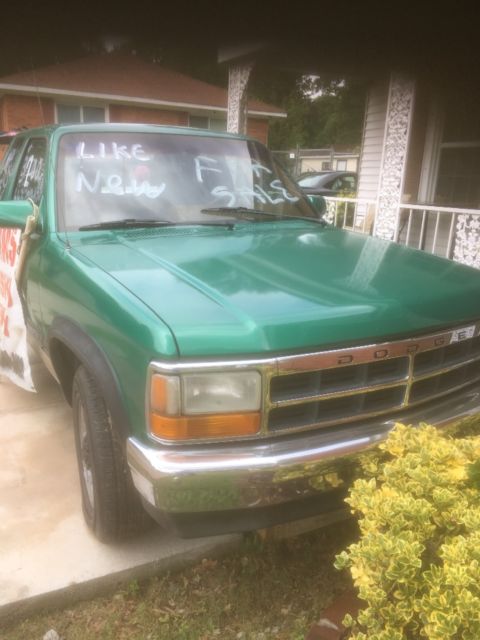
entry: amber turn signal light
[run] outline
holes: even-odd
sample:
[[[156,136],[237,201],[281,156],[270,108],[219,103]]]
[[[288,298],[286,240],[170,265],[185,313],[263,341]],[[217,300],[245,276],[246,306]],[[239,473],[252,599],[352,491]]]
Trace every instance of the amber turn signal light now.
[[[254,435],[258,433],[260,426],[260,412],[255,412],[240,414],[221,414],[186,416],[167,416],[150,413],[150,430],[153,435],[162,439],[175,441],[210,438],[223,438]]]
[[[178,377],[174,376],[166,376],[156,375],[152,377],[150,395],[150,406],[155,413],[167,415],[176,415],[180,413],[180,381]]]

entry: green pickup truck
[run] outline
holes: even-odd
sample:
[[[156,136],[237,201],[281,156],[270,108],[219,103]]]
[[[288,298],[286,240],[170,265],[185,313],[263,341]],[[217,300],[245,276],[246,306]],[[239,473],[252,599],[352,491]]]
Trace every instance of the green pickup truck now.
[[[480,271],[375,238],[341,230],[325,223],[312,204],[264,146],[250,138],[190,129],[139,125],[100,124],[45,127],[21,132],[12,139],[0,171],[0,227],[30,229],[23,237],[25,252],[18,286],[29,341],[57,380],[72,407],[84,514],[89,526],[101,541],[114,541],[143,527],[149,515],[185,536],[250,530],[338,509],[359,455],[381,441],[395,422],[449,424],[480,413]]]

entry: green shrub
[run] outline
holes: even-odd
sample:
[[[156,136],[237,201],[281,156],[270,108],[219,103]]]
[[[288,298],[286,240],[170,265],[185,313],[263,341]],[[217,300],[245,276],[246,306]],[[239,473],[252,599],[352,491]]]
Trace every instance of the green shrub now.
[[[453,438],[428,425],[415,428],[397,425],[382,445],[380,454],[366,455],[362,463],[365,477],[354,482],[347,501],[359,519],[361,536],[359,541],[337,556],[335,565],[338,569],[349,568],[360,599],[366,603],[354,621],[349,615],[343,623],[350,628],[352,640],[407,640],[425,638],[432,640],[480,640],[480,436]]]

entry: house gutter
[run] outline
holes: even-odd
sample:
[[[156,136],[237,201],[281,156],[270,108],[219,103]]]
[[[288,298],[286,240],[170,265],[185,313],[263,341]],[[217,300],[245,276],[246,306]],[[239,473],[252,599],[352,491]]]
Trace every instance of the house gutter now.
[[[113,103],[130,104],[138,106],[157,107],[178,108],[227,112],[227,107],[223,107],[215,105],[207,105],[192,103],[161,100],[113,94],[68,90],[37,86],[21,85],[6,83],[0,83],[0,92],[5,92],[19,94],[33,94],[48,97],[53,97],[60,96],[84,98],[107,101]],[[273,118],[287,118],[286,112],[272,112],[253,109],[248,109],[248,114],[252,116],[257,116]]]

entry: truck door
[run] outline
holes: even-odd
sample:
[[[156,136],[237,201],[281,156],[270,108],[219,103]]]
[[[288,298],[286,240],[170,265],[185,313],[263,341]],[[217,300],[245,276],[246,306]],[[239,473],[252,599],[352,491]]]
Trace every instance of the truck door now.
[[[39,283],[41,275],[41,266],[42,248],[44,239],[45,225],[42,216],[42,200],[45,172],[47,143],[44,137],[36,137],[28,140],[23,153],[11,190],[11,200],[23,200],[30,199],[40,207],[39,231],[30,238],[28,252],[19,292],[23,302],[25,320],[31,339],[40,339],[42,322],[39,297]]]

